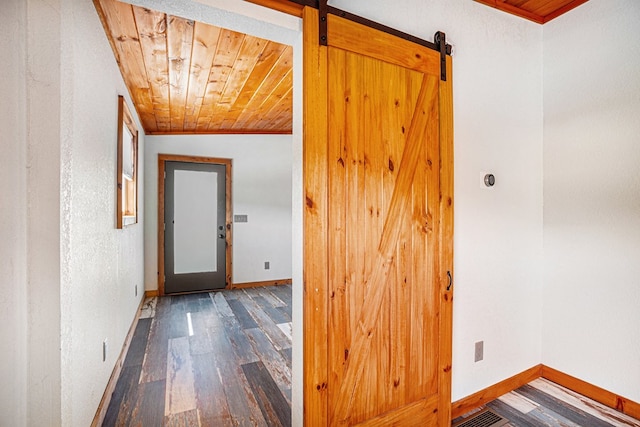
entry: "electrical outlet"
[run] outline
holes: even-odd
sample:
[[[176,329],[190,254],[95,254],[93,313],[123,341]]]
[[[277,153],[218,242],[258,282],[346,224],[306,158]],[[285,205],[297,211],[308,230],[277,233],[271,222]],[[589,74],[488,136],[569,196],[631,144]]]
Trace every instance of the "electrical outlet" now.
[[[475,343],[475,353],[474,362],[477,362],[483,360],[483,345],[484,341],[480,341]]]
[[[267,260],[264,264],[264,268],[265,270],[269,270],[270,268],[270,262],[268,261]]]
[[[108,343],[108,341],[106,337],[103,342],[103,362],[105,362],[107,357]]]

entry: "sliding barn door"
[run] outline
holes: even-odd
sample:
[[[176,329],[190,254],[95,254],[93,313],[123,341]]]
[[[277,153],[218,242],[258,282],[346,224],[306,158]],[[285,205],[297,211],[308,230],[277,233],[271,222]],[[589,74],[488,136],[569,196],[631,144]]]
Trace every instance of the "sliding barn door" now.
[[[328,46],[318,45],[318,12],[308,7],[305,11],[305,217],[305,421],[307,425],[398,425],[405,426],[450,425],[451,313],[452,290],[449,284],[451,267],[452,209],[452,142],[451,81],[441,81],[440,54],[435,51],[332,15],[328,16]]]

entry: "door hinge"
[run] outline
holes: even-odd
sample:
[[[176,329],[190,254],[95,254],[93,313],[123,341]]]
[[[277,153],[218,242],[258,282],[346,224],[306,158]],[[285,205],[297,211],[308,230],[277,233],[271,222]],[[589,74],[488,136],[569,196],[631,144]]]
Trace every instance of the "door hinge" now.
[[[163,177],[166,181],[166,171],[164,171],[163,176]]]
[[[451,45],[446,43],[446,33],[439,31],[434,34],[434,41],[437,47],[440,54],[440,59],[441,81],[447,81],[446,55],[450,55],[452,51]]]
[[[166,231],[166,223],[164,223],[163,226],[163,231]]]
[[[327,23],[328,7],[327,0],[319,0],[318,4],[319,20],[319,44],[323,46],[327,46],[328,42],[328,28]]]

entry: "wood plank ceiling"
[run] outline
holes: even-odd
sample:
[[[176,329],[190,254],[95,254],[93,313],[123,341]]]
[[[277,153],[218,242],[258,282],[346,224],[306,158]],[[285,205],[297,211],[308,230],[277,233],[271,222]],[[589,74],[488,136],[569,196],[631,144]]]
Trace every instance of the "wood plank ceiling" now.
[[[537,23],[543,24],[563,14],[584,3],[589,0],[475,0],[478,2],[517,16],[530,20]]]
[[[292,125],[292,47],[214,26],[111,0],[93,0],[146,134],[235,133],[268,133],[291,134]]]

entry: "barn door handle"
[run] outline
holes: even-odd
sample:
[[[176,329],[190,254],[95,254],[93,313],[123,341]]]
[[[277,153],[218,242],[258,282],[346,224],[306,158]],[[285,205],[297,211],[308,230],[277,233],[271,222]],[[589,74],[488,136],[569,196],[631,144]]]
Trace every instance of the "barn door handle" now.
[[[446,289],[448,291],[449,291],[452,285],[453,279],[452,281],[452,276],[450,271],[447,271],[448,281],[448,285]]]

